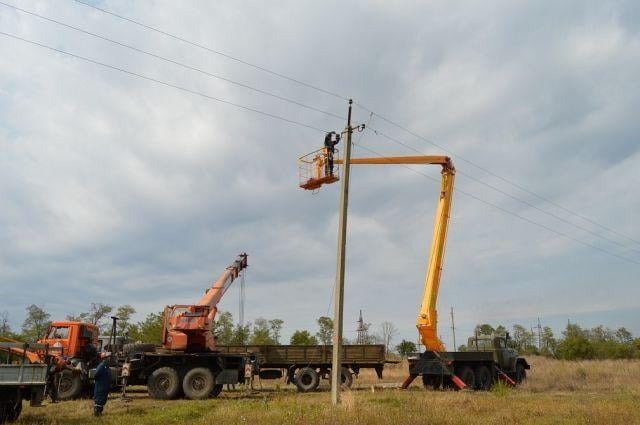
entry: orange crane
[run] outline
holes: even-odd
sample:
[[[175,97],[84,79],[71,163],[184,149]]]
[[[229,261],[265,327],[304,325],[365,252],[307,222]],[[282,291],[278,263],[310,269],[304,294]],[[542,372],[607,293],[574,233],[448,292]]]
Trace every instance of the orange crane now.
[[[416,325],[423,344],[430,351],[440,352],[444,351],[444,346],[437,333],[437,313],[436,306],[441,276],[454,185],[455,169],[450,158],[446,156],[398,156],[394,157],[360,158],[351,158],[350,163],[354,165],[440,165],[442,169],[441,189],[436,214],[430,253],[428,261],[423,297]],[[304,156],[299,159],[300,178],[300,187],[309,190],[316,190],[324,184],[328,184],[338,181],[337,167],[327,167],[329,160],[327,147]],[[332,162],[337,165],[342,164],[342,160],[337,157],[337,150],[334,148]]]
[[[175,305],[164,307],[163,348],[174,351],[202,352],[215,350],[215,340],[212,330],[212,325],[217,313],[217,305],[233,282],[247,266],[247,254],[242,252],[232,264],[227,267],[218,279],[211,286],[197,303],[192,305]]]

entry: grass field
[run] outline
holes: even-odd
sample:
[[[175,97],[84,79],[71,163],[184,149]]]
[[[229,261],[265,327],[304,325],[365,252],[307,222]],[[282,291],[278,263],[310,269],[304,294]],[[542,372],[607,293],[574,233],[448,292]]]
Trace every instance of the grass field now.
[[[489,392],[427,391],[415,382],[409,390],[385,389],[371,389],[371,385],[378,382],[373,373],[365,372],[354,382],[355,390],[344,392],[342,406],[335,408],[330,406],[328,386],[321,387],[324,391],[308,394],[297,394],[293,387],[270,381],[263,381],[263,390],[248,395],[241,391],[223,392],[219,398],[205,401],[158,401],[149,399],[143,388],[135,389],[130,402],[119,401],[115,395],[109,402],[103,418],[95,420],[91,417],[92,405],[90,400],[67,402],[36,408],[25,407],[19,424],[85,424],[90,423],[131,425],[138,424],[357,424],[603,424],[640,424],[640,361],[601,361],[567,362],[534,357],[529,359],[532,367],[527,383],[516,389],[499,388]],[[399,382],[405,377],[406,365],[397,365],[385,369],[385,383]]]

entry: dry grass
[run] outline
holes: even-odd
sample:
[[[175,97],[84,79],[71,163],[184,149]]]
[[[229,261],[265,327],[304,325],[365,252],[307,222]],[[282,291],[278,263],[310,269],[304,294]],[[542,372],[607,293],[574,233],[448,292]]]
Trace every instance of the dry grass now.
[[[266,424],[368,424],[543,424],[640,424],[640,361],[611,361],[565,362],[531,357],[532,371],[526,384],[518,388],[483,393],[427,391],[415,384],[407,391],[391,389],[371,391],[371,384],[378,382],[373,372],[366,372],[355,382],[360,389],[343,393],[343,404],[337,408],[330,407],[328,391],[309,394],[298,394],[290,387],[266,381],[262,392],[249,395],[239,392],[224,392],[219,399],[203,401],[190,401],[182,400],[165,402],[147,399],[145,391],[133,393],[134,400],[127,403],[114,399],[110,400],[104,417],[96,422],[103,424]],[[83,400],[52,405],[37,409],[25,407],[21,424],[85,424],[92,422],[90,400]],[[406,365],[397,365],[385,370],[385,382],[399,382],[405,377]]]

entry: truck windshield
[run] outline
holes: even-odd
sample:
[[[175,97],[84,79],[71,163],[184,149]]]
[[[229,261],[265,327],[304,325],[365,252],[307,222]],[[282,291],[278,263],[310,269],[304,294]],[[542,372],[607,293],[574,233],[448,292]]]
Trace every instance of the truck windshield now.
[[[52,326],[49,331],[48,336],[47,334],[47,339],[67,339],[69,336],[69,327],[67,326]]]

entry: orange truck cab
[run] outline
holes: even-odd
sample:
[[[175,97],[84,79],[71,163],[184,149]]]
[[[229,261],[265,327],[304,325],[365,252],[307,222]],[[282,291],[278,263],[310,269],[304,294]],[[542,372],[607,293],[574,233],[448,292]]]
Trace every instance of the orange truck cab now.
[[[90,343],[96,347],[98,343],[99,330],[97,326],[92,324],[74,321],[56,321],[49,326],[46,336],[37,343],[47,344],[54,349],[60,349],[63,357],[74,358],[82,357],[85,352],[85,348]]]

